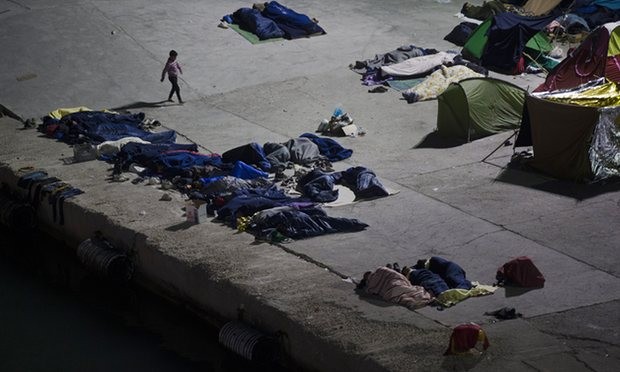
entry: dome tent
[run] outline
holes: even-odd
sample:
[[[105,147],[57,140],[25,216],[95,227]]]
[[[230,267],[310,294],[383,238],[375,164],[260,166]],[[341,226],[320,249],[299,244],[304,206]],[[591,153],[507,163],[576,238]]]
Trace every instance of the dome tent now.
[[[534,90],[535,92],[574,88],[580,85],[605,76],[609,80],[620,83],[620,22],[606,24],[598,27],[568,56],[549,73],[544,83]]]
[[[526,93],[524,89],[505,81],[493,78],[469,78],[450,85],[438,98],[437,132],[442,136],[459,138],[468,141],[519,127]]]

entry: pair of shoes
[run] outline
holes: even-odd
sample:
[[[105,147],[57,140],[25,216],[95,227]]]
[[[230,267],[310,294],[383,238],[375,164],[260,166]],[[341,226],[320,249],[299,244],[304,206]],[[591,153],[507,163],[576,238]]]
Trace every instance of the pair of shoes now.
[[[170,98],[166,100],[168,101],[166,102],[175,102]]]
[[[386,87],[382,86],[378,86],[374,88],[373,88],[367,91],[370,93],[383,93],[388,91],[388,89]]]
[[[183,105],[184,103],[184,101],[180,100],[179,99],[179,104]]]

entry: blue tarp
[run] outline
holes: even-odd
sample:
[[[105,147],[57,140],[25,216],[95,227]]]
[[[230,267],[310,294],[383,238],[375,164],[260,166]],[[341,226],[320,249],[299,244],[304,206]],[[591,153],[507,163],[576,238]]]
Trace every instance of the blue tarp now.
[[[273,20],[278,24],[279,28],[283,30],[287,39],[292,39],[306,37],[315,34],[324,34],[325,32],[320,26],[306,15],[304,14],[298,13],[293,10],[282,5],[275,1],[270,1],[265,7],[262,13],[264,16]]]
[[[508,12],[504,12],[494,16],[492,21],[491,26],[487,32],[488,39],[485,51],[481,58],[483,66],[500,70],[504,72],[512,73],[521,57],[527,43],[530,39],[555,19],[557,15],[554,14],[543,17],[527,17]]]
[[[256,165],[260,169],[267,172],[271,170],[271,165],[269,161],[266,157],[262,146],[257,143],[253,142],[251,143],[234,148],[227,151],[222,154],[222,160],[227,163],[233,163],[237,161],[242,161],[247,164]]]
[[[236,161],[231,171],[230,175],[238,178],[245,179],[252,179],[260,177],[267,178],[269,177],[269,174],[265,172],[259,170],[254,167],[244,163],[243,161]]]
[[[139,127],[145,117],[144,113],[132,114],[118,114],[94,111],[86,111],[66,115],[57,121],[47,116],[44,125],[60,124],[58,131],[63,133],[62,139],[71,143],[78,142],[81,136],[88,138],[92,144],[96,144],[107,141],[114,141],[126,137],[137,137],[152,143],[174,143],[176,139],[176,133],[173,131],[166,131],[153,133],[144,130]]]
[[[327,138],[319,137],[313,134],[309,133],[304,133],[299,137],[303,137],[311,139],[318,147],[321,154],[328,158],[329,161],[333,162],[343,160],[352,156],[353,150],[344,148],[337,142],[331,138]]]
[[[620,10],[620,1],[616,0],[595,0],[590,3],[590,5],[594,5],[612,10]]]
[[[245,8],[240,8],[232,14],[232,20],[243,29],[257,35],[259,39],[263,40],[273,38],[279,38],[284,36],[284,33],[273,20],[263,16],[257,9]]]
[[[449,289],[455,288],[468,290],[472,288],[471,282],[467,280],[465,271],[457,264],[441,257],[433,256],[428,263],[428,269],[423,268],[416,265],[409,275],[410,282],[415,285],[421,285],[427,290],[431,292],[436,296]]]
[[[217,213],[218,219],[228,221],[232,227],[236,227],[236,219],[240,216],[250,216],[261,210],[279,206],[292,205],[299,203],[311,204],[305,199],[287,196],[282,190],[273,185],[273,186],[265,188],[241,189],[234,192],[232,198],[224,205],[218,209]]]
[[[165,152],[181,150],[197,152],[197,144],[145,144],[134,142],[130,142],[122,147],[120,151],[113,157],[114,162],[118,168],[118,172],[127,170],[130,164],[135,163],[144,167],[150,167],[152,162],[156,157]]]
[[[238,24],[245,30],[254,33],[262,40],[271,38],[282,37],[289,39],[294,39],[319,34],[325,34],[325,32],[319,25],[306,15],[297,12],[275,1],[272,1],[266,4],[262,12],[256,9],[244,8],[240,8],[231,15],[226,15],[222,19]]]
[[[328,234],[342,232],[354,232],[364,230],[368,225],[356,219],[333,217],[328,216],[322,209],[316,207],[312,208],[294,209],[296,208],[285,208],[267,216],[261,219],[260,223],[250,227],[257,236],[268,236],[270,232],[275,230],[287,237],[294,239],[299,239]]]
[[[222,159],[217,155],[209,155],[185,151],[173,151],[158,155],[152,162],[153,169],[157,174],[161,174],[166,178],[172,178],[176,176],[184,176],[187,170],[195,166],[205,166],[209,165],[217,167],[222,167]]]

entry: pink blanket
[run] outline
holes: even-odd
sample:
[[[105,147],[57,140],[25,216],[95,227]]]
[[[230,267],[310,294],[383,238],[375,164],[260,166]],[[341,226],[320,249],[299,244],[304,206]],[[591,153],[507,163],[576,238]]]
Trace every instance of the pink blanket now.
[[[406,277],[400,273],[386,267],[380,267],[368,276],[366,289],[367,293],[381,296],[384,300],[402,305],[412,310],[423,307],[433,300],[432,295],[420,286],[412,285]]]

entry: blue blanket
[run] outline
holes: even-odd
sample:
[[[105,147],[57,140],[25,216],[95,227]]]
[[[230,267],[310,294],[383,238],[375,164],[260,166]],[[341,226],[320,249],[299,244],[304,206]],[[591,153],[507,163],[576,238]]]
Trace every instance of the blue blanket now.
[[[233,22],[239,25],[243,29],[257,35],[260,40],[263,40],[273,38],[280,38],[284,36],[284,31],[282,31],[274,21],[262,15],[257,9],[245,8],[240,8],[232,14]]]
[[[276,22],[279,28],[283,30],[285,34],[284,37],[290,39],[305,37],[315,34],[324,34],[325,32],[320,26],[306,15],[304,14],[298,13],[293,10],[282,5],[275,1],[270,1],[265,7],[262,13],[265,17],[269,18]]]
[[[107,141],[114,141],[126,137],[137,137],[152,143],[174,143],[176,139],[176,133],[173,131],[166,131],[153,133],[141,129],[140,126],[145,117],[144,113],[132,114],[118,114],[94,111],[86,111],[66,115],[59,120],[55,120],[47,117],[43,125],[50,125],[59,124],[57,136],[70,143],[75,143],[80,142],[80,137],[86,137],[91,143],[96,144]]]

